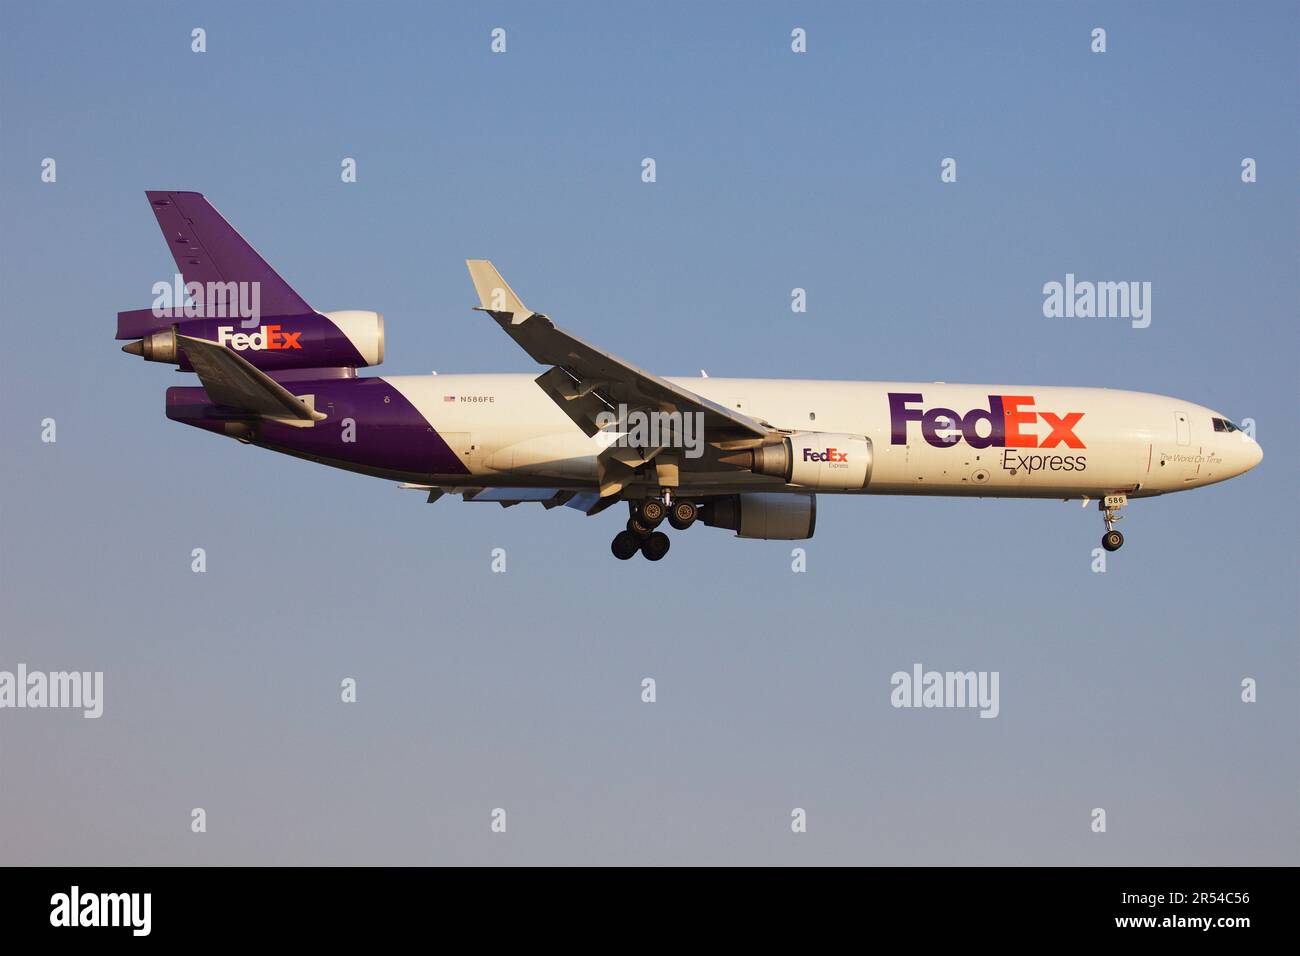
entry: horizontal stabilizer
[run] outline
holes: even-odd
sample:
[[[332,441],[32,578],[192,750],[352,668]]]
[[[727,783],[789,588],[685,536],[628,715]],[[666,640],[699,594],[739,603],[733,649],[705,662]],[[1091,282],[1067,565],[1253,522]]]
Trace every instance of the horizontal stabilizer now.
[[[217,404],[249,412],[260,417],[295,425],[308,426],[328,416],[313,409],[274,380],[234,352],[215,342],[179,335],[176,343],[184,352],[211,400]]]

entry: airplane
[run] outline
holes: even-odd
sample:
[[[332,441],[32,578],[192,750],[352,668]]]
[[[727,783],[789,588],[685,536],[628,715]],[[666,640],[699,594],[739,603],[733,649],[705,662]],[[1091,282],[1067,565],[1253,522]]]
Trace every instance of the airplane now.
[[[565,506],[592,516],[624,501],[629,517],[610,545],[615,558],[661,560],[671,547],[661,523],[682,532],[698,521],[752,539],[803,540],[815,534],[818,494],[959,496],[1097,501],[1105,527],[1102,548],[1115,552],[1125,540],[1114,525],[1128,501],[1214,484],[1244,473],[1263,460],[1260,445],[1228,417],[1201,405],[1151,393],[1079,387],[797,380],[658,376],[590,344],[526,307],[487,259],[466,260],[479,305],[545,372],[534,374],[358,376],[384,359],[384,318],[375,311],[317,312],[286,283],[200,193],[152,190],[145,192],[179,271],[175,296],[160,282],[153,308],[118,312],[117,335],[125,352],[197,374],[200,385],[167,388],[166,417],[251,445],[426,491],[428,503],[454,493],[471,502]]]

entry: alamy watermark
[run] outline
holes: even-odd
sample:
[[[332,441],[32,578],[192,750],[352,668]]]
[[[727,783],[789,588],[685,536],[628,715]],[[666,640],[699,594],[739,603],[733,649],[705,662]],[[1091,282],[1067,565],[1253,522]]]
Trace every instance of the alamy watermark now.
[[[1064,282],[1050,281],[1043,285],[1042,292],[1044,296],[1043,315],[1049,318],[1108,318],[1129,319],[1133,328],[1146,328],[1151,324],[1152,285],[1150,281],[1102,281],[1076,281],[1074,273],[1067,273]]]
[[[979,708],[981,718],[997,718],[999,711],[999,671],[981,671],[953,672],[925,671],[919,662],[913,665],[911,672],[897,671],[891,677],[891,705],[896,708]]]
[[[195,281],[186,282],[181,274],[175,274],[171,283],[163,281],[154,283],[151,290],[153,295],[152,314],[158,318],[176,318],[179,314],[187,318],[239,318],[244,329],[259,325],[261,316],[260,301],[260,281],[199,282]]]
[[[99,718],[103,712],[103,672],[59,671],[55,672],[29,671],[25,663],[18,663],[16,672],[0,669],[0,708],[58,708],[83,709],[83,717],[89,719]]]
[[[148,936],[151,931],[151,892],[98,893],[83,892],[78,885],[72,885],[68,893],[56,893],[50,897],[51,910],[49,921],[52,927],[111,927],[130,928],[134,937]]]
[[[702,458],[704,447],[704,414],[700,412],[674,412],[633,410],[621,403],[615,411],[600,412],[595,419],[597,427],[603,431],[613,427],[617,434],[614,445],[633,448],[684,448],[684,457],[690,459]]]

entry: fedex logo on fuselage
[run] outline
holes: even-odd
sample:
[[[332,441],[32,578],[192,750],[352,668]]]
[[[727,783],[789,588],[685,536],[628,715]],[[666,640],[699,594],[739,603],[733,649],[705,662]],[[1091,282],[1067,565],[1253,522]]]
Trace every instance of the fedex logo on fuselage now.
[[[1081,449],[1086,447],[1073,430],[1084,416],[1084,412],[1070,412],[1062,415],[1034,409],[1035,397],[1025,395],[988,395],[989,407],[972,409],[963,415],[952,409],[940,407],[925,409],[922,393],[892,393],[888,394],[891,422],[891,445],[907,445],[909,422],[918,422],[925,441],[936,447],[948,447],[963,439],[972,447],[1049,448],[1061,445]],[[1025,433],[1022,429],[1034,426],[1040,420],[1049,429],[1041,441],[1035,433]],[[987,423],[986,429],[981,433],[980,423]]]
[[[257,351],[270,350],[302,349],[302,345],[299,341],[302,331],[292,332],[282,331],[281,325],[266,325],[251,333],[235,332],[233,326],[219,326],[217,330],[218,334],[218,343],[238,351],[249,350]]]
[[[840,451],[832,447],[820,452],[814,450],[810,448],[805,447],[802,452],[804,462],[816,461],[826,463],[847,463],[848,459],[848,453]]]

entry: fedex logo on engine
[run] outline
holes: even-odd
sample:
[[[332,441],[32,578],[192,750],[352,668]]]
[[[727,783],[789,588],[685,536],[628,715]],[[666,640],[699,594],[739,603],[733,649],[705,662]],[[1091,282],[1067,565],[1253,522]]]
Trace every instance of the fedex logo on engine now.
[[[299,341],[302,331],[293,332],[283,331],[281,325],[266,325],[251,333],[235,332],[233,326],[219,326],[217,330],[218,334],[218,343],[238,351],[249,350],[257,351],[266,350],[302,349],[302,345]]]
[[[954,409],[939,407],[924,409],[922,393],[888,393],[891,422],[891,445],[907,445],[909,422],[918,422],[925,441],[936,447],[948,447],[963,439],[972,447],[1049,448],[1061,445],[1079,450],[1086,447],[1073,431],[1085,414],[1073,411],[1062,415],[1034,409],[1035,397],[1025,395],[989,395],[989,408],[975,408],[961,415]],[[1021,430],[1034,427],[1039,420],[1048,428],[1044,437]]]
[[[806,447],[802,450],[803,462],[813,461],[825,463],[848,463],[848,454],[832,447],[820,452]]]

